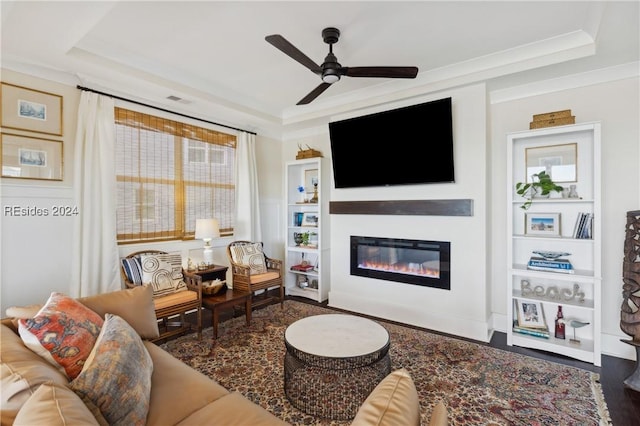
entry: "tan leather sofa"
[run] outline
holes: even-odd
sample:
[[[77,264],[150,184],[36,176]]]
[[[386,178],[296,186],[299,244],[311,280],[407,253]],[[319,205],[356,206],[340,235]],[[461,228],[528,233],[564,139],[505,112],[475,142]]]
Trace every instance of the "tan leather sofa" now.
[[[9,317],[2,320],[0,327],[0,365],[1,369],[0,408],[0,425],[23,425],[46,424],[50,426],[76,424],[99,425],[101,416],[94,416],[86,405],[68,386],[68,378],[43,358],[25,346],[17,331],[16,318],[32,318],[40,306],[7,309]],[[144,344],[153,362],[150,402],[146,425],[285,425],[287,424],[236,392],[230,392],[214,381],[175,358],[154,344],[145,340]],[[421,420],[417,393],[412,380],[404,370],[397,370],[384,379],[366,400],[352,423],[357,426],[372,425],[419,425]],[[82,303],[103,317],[107,312],[120,316],[144,339],[152,339],[158,332],[150,288],[140,287],[79,299]],[[430,426],[447,425],[447,414],[443,403],[439,403],[433,411]]]

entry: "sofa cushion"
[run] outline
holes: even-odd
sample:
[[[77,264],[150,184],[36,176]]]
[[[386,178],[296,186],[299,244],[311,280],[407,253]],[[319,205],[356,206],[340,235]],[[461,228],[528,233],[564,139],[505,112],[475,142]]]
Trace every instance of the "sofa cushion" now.
[[[31,304],[33,305],[19,306],[13,306],[6,309],[6,313],[7,317],[22,319],[30,318],[34,317],[43,306],[42,304]]]
[[[0,424],[4,426],[12,424],[17,414],[23,405],[40,385],[48,381],[52,381],[65,385],[68,381],[67,376],[37,354],[25,346],[20,336],[3,324],[0,327]]]
[[[431,413],[429,426],[448,426],[448,413],[445,404],[440,400],[434,407]]]
[[[287,423],[279,419],[262,407],[250,401],[241,394],[237,392],[232,392],[209,404],[203,407],[176,425],[179,426],[198,426],[210,424],[222,424],[226,426],[245,426],[249,425],[254,426],[279,426],[277,425],[287,426]]]
[[[153,297],[159,297],[187,289],[182,272],[181,256],[178,254],[155,254],[151,255],[141,255],[140,260],[142,271],[142,281],[144,285],[150,285],[153,289]]]
[[[149,408],[151,381],[153,366],[151,358],[136,331],[119,316],[106,313],[105,321],[97,341],[80,374],[70,383],[70,387],[85,401],[96,406],[110,425],[145,425]]]
[[[134,288],[106,293],[77,299],[83,304],[104,318],[107,312],[119,316],[135,329],[138,334],[144,339],[153,339],[158,337],[159,333],[153,297],[153,289],[149,286],[140,286]]]
[[[15,418],[14,426],[27,426],[40,425],[55,426],[78,425],[95,425],[99,426],[100,424],[78,396],[66,386],[52,382],[46,382],[37,388],[37,389],[25,403]]]
[[[70,380],[74,379],[80,372],[86,359],[91,351],[104,321],[99,315],[78,301],[61,293],[53,292],[41,310],[32,318],[19,320],[19,333],[26,346],[63,371]]]
[[[144,343],[153,361],[154,367],[151,390],[150,409],[147,418],[147,425],[174,425],[211,402],[216,400],[229,393],[226,389],[203,374],[195,370],[151,342],[145,341]],[[211,419],[205,424],[216,424]],[[177,389],[189,390],[183,392]],[[219,424],[225,424],[222,420]]]
[[[391,373],[380,382],[366,399],[356,414],[351,426],[380,425],[394,426],[399,425],[420,425],[420,410],[418,394],[413,381],[406,369],[400,369]]]
[[[261,243],[247,243],[245,244],[235,244],[230,247],[231,254],[233,261],[239,264],[247,266],[250,268],[250,275],[259,274],[263,274],[267,272],[267,268],[262,245]]]

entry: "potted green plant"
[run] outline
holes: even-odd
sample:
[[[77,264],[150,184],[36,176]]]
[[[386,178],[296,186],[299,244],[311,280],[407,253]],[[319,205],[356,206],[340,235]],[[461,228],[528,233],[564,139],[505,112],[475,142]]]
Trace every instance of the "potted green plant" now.
[[[532,182],[528,183],[520,182],[516,183],[516,193],[528,200],[520,207],[526,211],[531,205],[534,197],[548,197],[552,191],[561,192],[564,188],[561,186],[556,184],[546,172],[547,171],[543,171],[532,175]]]

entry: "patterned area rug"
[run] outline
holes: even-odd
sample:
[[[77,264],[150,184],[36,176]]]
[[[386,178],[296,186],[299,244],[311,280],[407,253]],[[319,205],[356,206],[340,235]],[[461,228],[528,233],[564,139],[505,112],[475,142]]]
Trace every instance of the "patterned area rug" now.
[[[423,425],[428,425],[431,410],[437,401],[442,400],[448,408],[450,425],[607,425],[611,423],[599,380],[599,375],[588,371],[415,329],[381,321],[376,321],[390,332],[392,370],[403,367],[409,371],[419,392]],[[332,421],[312,417],[291,406],[284,394],[283,385],[284,333],[288,325],[303,317],[337,312],[329,309],[287,299],[283,310],[278,304],[254,311],[251,326],[246,328],[244,316],[231,319],[220,324],[218,340],[212,342],[212,328],[205,329],[201,342],[193,333],[161,345],[169,353],[218,382],[227,389],[237,391],[280,418],[294,425],[344,425],[350,422]]]

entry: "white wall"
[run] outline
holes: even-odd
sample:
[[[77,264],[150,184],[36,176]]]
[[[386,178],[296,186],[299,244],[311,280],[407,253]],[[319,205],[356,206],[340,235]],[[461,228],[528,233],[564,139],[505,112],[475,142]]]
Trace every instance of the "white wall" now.
[[[53,205],[73,206],[73,163],[77,108],[80,93],[73,87],[36,78],[2,69],[2,81],[63,96],[63,136],[59,137],[10,129],[6,129],[6,133],[10,133],[63,141],[63,181],[30,180],[2,178],[0,187],[2,212],[0,216],[1,255],[0,260],[0,312],[4,317],[5,307],[45,301],[53,290],[68,293],[70,288],[71,237],[73,229],[73,217],[53,217],[51,209]],[[27,207],[36,207],[48,210],[49,214],[45,216],[12,216],[6,213],[5,208],[13,206]]]
[[[504,98],[499,93],[492,97],[491,114],[491,163],[490,186],[492,242],[491,247],[491,270],[492,302],[491,309],[494,314],[494,325],[497,330],[506,331],[506,251],[507,231],[504,225],[506,218],[506,202],[504,182],[506,174],[506,133],[528,129],[533,114],[568,109],[576,116],[576,123],[600,121],[602,125],[602,227],[603,234],[602,259],[603,278],[602,285],[602,353],[632,359],[636,358],[633,348],[620,342],[619,338],[629,338],[620,329],[619,324],[622,299],[622,273],[623,245],[627,211],[639,209],[640,203],[640,184],[639,81],[638,76],[557,91],[535,96],[525,87],[519,95]]]
[[[489,341],[486,274],[487,262],[485,244],[487,232],[486,225],[486,136],[486,90],[484,85],[476,85],[411,99],[411,104],[448,97],[452,97],[454,142],[455,183],[350,189],[332,189],[330,201],[386,200],[473,199],[473,215],[469,217],[441,216],[423,216],[331,215],[331,287],[329,303],[334,306],[483,341]],[[451,290],[445,290],[353,276],[350,275],[350,235],[356,235],[441,241],[449,241],[451,245]],[[378,148],[383,149],[406,149],[406,155],[415,155],[404,142]],[[359,173],[385,171],[370,171],[354,157],[354,165]],[[384,105],[385,110],[409,104],[403,103]],[[429,167],[429,163],[439,159],[425,157],[423,167]],[[425,126],[424,131],[428,134],[429,128]]]

